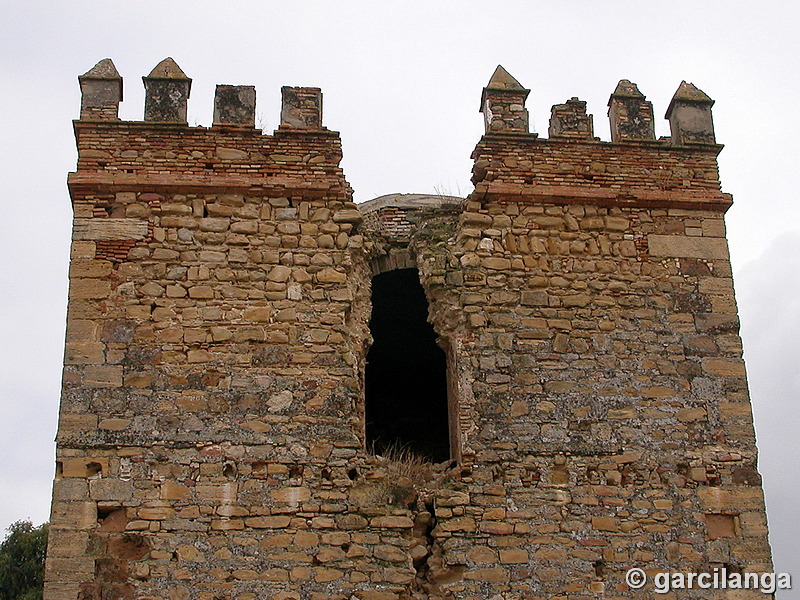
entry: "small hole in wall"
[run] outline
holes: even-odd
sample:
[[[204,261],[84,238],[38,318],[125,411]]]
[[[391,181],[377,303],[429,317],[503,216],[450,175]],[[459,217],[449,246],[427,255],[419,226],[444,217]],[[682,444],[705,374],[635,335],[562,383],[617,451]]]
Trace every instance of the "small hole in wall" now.
[[[324,467],[321,471],[321,475],[324,480],[331,481],[332,479],[332,475],[330,469]]]
[[[97,517],[98,521],[102,521],[106,519],[112,513],[121,507],[115,506],[98,506],[97,511]]]
[[[605,563],[601,560],[593,562],[593,566],[595,571],[595,576],[598,578],[603,578],[605,573]]]
[[[349,470],[347,474],[348,474],[349,479],[353,480],[353,481],[357,479],[359,475],[357,469],[353,468]]]
[[[298,478],[302,478],[303,474],[303,465],[292,465],[289,470],[289,478],[294,479]]]
[[[96,462],[89,462],[86,466],[86,476],[90,478],[94,477],[98,477],[102,475],[102,465]]]
[[[111,533],[119,533],[124,532],[128,522],[125,508],[120,506],[109,505],[98,505],[97,510],[98,532]]]
[[[214,166],[213,163],[205,163],[204,168],[209,170],[213,170]]]
[[[728,574],[739,574],[739,575],[743,574],[743,569],[741,565],[730,563],[723,563],[724,568]]]

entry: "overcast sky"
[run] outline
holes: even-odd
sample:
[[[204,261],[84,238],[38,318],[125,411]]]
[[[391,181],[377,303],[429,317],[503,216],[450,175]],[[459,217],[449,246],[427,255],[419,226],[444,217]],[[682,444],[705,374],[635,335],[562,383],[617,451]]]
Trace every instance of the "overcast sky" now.
[[[79,115],[78,77],[102,58],[111,57],[125,80],[121,118],[140,121],[143,113],[142,79],[163,57],[172,56],[193,81],[189,110],[189,123],[210,126],[215,84],[249,84],[257,87],[257,122],[269,133],[278,125],[281,85],[319,86],[324,92],[324,125],[342,133],[345,173],[359,201],[395,192],[469,194],[470,154],[482,131],[480,92],[499,63],[532,92],[527,100],[533,129],[546,137],[550,106],[576,96],[588,102],[598,137],[609,140],[606,101],[620,79],[631,79],[655,106],[657,136],[670,134],[663,113],[682,79],[692,82],[717,101],[713,111],[718,141],[726,145],[720,157],[723,190],[735,196],[727,221],[774,550],[777,570],[792,571],[800,589],[800,561],[795,548],[800,512],[797,458],[800,454],[800,283],[800,201],[796,187],[800,141],[797,101],[800,96],[799,2],[684,1],[456,2],[229,1],[225,2],[113,1],[47,2],[0,0],[0,107],[3,123],[0,136],[0,262],[0,528],[24,517],[40,523],[48,518],[64,333],[71,210],[65,181],[77,161],[71,121]],[[798,590],[780,598],[800,598]]]

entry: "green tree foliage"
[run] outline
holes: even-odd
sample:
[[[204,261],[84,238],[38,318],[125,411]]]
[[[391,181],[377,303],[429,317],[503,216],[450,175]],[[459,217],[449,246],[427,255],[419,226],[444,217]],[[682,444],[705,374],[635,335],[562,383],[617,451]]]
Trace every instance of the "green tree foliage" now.
[[[41,600],[44,575],[44,567],[48,530],[48,523],[35,528],[30,521],[17,521],[8,528],[8,535],[0,546],[0,600]]]

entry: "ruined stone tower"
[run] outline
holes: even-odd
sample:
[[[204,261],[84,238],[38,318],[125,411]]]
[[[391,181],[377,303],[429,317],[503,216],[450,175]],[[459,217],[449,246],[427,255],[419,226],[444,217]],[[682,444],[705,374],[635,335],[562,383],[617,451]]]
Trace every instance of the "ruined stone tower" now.
[[[218,85],[211,128],[187,126],[185,109],[192,82],[170,58],[145,77],[144,122],[118,120],[123,81],[108,58],[80,78],[82,104],[75,130],[80,158],[69,180],[74,216],[67,336],[45,600],[238,600],[565,599],[650,597],[652,589],[634,590],[625,581],[626,570],[762,572],[772,569],[723,217],[732,200],[720,190],[710,98],[683,82],[666,110],[673,136],[655,140],[652,106],[631,82],[622,80],[609,99],[612,142],[597,140],[585,103],[575,98],[553,107],[548,140],[528,132],[525,88],[499,67],[481,96],[486,132],[473,151],[475,189],[467,199],[416,195],[387,196],[356,206],[340,167],[340,137],[323,126],[320,89],[284,87],[280,127],[270,136],[254,128],[255,88]],[[758,592],[677,591],[676,598],[763,597]]]

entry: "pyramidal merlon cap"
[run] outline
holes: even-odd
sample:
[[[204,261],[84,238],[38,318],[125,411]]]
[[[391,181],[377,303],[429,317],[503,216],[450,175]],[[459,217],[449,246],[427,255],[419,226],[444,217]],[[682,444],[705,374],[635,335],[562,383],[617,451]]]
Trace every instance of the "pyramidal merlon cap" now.
[[[171,57],[167,57],[160,62],[151,72],[147,77],[149,79],[162,79],[185,80],[191,81],[177,64]]]
[[[694,143],[716,144],[711,108],[715,102],[711,98],[693,84],[682,81],[670,102],[665,116],[670,122],[672,144],[681,146]]]
[[[705,104],[712,107],[715,101],[693,84],[682,81],[672,98],[668,107],[665,118],[669,119],[676,103],[679,102],[699,104]]]
[[[486,87],[487,89],[498,90],[505,90],[528,91],[506,70],[500,65],[498,65],[495,70]]]
[[[481,99],[480,111],[484,116],[485,133],[528,133],[528,113],[524,106],[530,90],[523,86],[499,64],[495,70],[487,86],[483,88]]]
[[[88,71],[82,75],[79,76],[79,80],[88,79],[122,79],[113,62],[110,58],[104,58]]]
[[[611,96],[609,103],[609,105],[612,97],[623,97],[644,99],[645,97],[639,90],[636,84],[626,79],[622,79],[618,84]]]
[[[502,66],[498,65],[495,70],[486,87],[483,88],[481,99],[480,112],[485,112],[486,100],[488,95],[502,96],[515,93],[519,95],[523,104],[530,91],[521,84]]]

